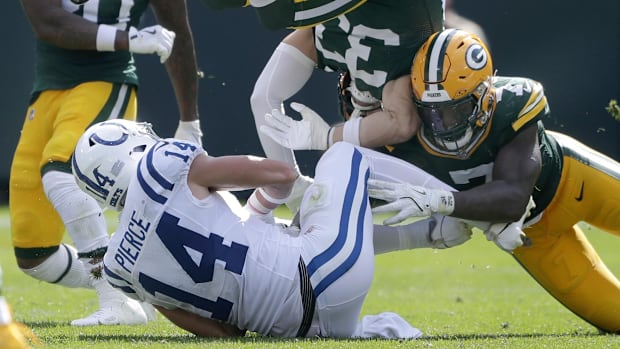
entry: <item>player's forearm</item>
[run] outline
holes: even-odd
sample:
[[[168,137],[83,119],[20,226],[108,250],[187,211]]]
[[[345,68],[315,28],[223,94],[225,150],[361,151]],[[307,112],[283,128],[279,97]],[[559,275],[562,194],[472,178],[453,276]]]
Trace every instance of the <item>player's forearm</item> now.
[[[156,16],[158,23],[169,30],[175,32],[176,36],[174,42],[172,53],[166,62],[166,68],[174,90],[180,114],[180,121],[193,121],[199,118],[197,102],[198,90],[198,72],[196,55],[194,42],[188,17],[186,1],[151,0],[151,5]]]
[[[294,166],[280,161],[252,156],[234,155],[232,156],[210,157],[207,164],[199,168],[201,164],[195,160],[192,165],[197,172],[201,174],[196,180],[206,187],[212,187],[220,189],[235,190],[242,188],[247,189],[273,185],[286,187],[293,184],[295,180],[299,175]]]
[[[181,309],[177,309],[171,310],[155,305],[156,309],[173,323],[179,327],[198,336],[205,337],[223,337],[244,336],[246,331],[231,325],[226,324],[191,313]]]
[[[22,5],[37,38],[42,41],[62,48],[71,49],[96,50],[96,40],[98,27],[96,23],[90,22],[80,17],[66,11],[59,6],[46,1],[28,0],[23,0]]]
[[[519,220],[522,215],[529,200],[529,193],[526,193],[514,186],[502,181],[495,181],[461,192],[453,192],[455,203],[454,210],[451,216],[467,219],[494,222],[513,222]]]
[[[173,87],[177,102],[181,121],[191,121],[199,119],[199,114],[197,101],[198,91],[198,72],[193,42],[191,36],[188,32],[189,37],[176,37],[172,54],[166,63],[166,68]]]
[[[369,115],[358,121],[351,120],[339,125],[334,126],[332,133],[334,143],[340,141],[344,141],[369,148],[375,148],[383,146],[405,142],[415,135],[418,128],[418,123],[416,119],[412,118],[411,119],[399,118],[388,112],[384,111],[380,111]],[[359,143],[356,143],[356,136]],[[354,126],[355,121],[358,125]]]

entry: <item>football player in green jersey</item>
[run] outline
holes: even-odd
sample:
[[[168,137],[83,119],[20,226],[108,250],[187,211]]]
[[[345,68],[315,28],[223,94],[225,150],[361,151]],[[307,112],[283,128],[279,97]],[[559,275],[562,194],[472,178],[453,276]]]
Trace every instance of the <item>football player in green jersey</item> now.
[[[620,235],[620,196],[609,193],[620,193],[620,163],[565,135],[545,130],[542,119],[551,113],[541,84],[528,78],[495,76],[490,55],[483,42],[473,34],[457,30],[446,30],[433,35],[415,55],[411,76],[415,102],[423,123],[417,136],[408,141],[388,147],[391,154],[420,167],[459,191],[450,192],[406,184],[375,182],[371,195],[390,202],[373,210],[377,213],[398,212],[385,223],[396,223],[408,217],[422,217],[438,212],[459,218],[495,222],[519,220],[532,195],[536,206],[525,221],[523,230],[532,245],[515,248],[512,255],[539,284],[561,303],[581,318],[603,331],[620,333],[620,283],[604,264],[577,223],[583,221],[611,234]],[[407,182],[406,174],[402,173],[402,181]]]
[[[542,121],[550,112],[541,84],[528,78],[494,76],[491,57],[485,45],[478,37],[463,31],[450,29],[433,34],[416,54],[411,73],[412,97],[423,122],[417,136],[405,142],[386,143],[386,152],[405,161],[394,161],[391,166],[392,179],[399,183],[371,180],[369,194],[390,203],[373,209],[375,213],[398,212],[383,223],[395,224],[409,217],[420,217],[438,213],[471,220],[494,222],[522,222],[527,238],[502,229],[505,223],[496,223],[484,234],[507,251],[554,297],[578,316],[603,331],[620,333],[620,283],[604,264],[577,223],[583,221],[615,235],[620,235],[620,198],[608,194],[620,192],[620,163],[563,134],[545,130]],[[449,191],[412,185],[413,173],[421,168],[459,191]],[[270,133],[279,144],[286,145],[295,128],[281,129],[276,125]],[[340,109],[352,111],[358,106],[351,105]],[[536,207],[524,216],[530,208],[532,197]],[[341,97],[346,95],[340,86]]]
[[[238,8],[252,6],[255,10],[262,25],[270,29],[291,28],[300,28],[313,26],[355,9],[367,1],[367,0],[263,0],[202,0],[204,4],[213,9]]]
[[[351,143],[368,147],[382,146],[396,140],[405,141],[415,134],[420,123],[412,100],[409,76],[411,61],[416,51],[431,34],[443,28],[443,2],[434,0],[415,1],[403,0],[369,0],[355,10],[318,25],[314,28],[297,30],[286,37],[275,50],[256,82],[251,98],[251,106],[262,147],[267,157],[295,164],[295,158],[291,149],[326,149],[331,143],[344,139]],[[298,92],[307,82],[317,67],[329,71],[350,71],[353,83],[350,88],[360,109],[378,111],[366,118],[353,118],[348,122],[331,128],[309,108],[294,102],[291,107],[302,114],[303,120],[298,122],[284,114],[283,102]],[[292,202],[287,203],[291,209],[296,210],[300,191],[310,182],[307,177],[301,176],[295,188]],[[284,148],[268,136],[271,131],[281,134],[291,134]],[[264,127],[274,123],[279,125],[279,129]]]
[[[157,54],[166,67],[176,95],[180,114],[180,122],[175,136],[199,142],[201,136],[197,103],[197,74],[196,61],[185,1],[149,0],[122,1],[110,0],[22,0],[22,6],[36,36],[36,66],[34,86],[13,160],[10,175],[10,212],[12,240],[18,265],[22,271],[36,279],[69,287],[95,288],[99,298],[99,310],[89,316],[71,322],[77,326],[127,324],[144,324],[155,314],[152,308],[131,300],[107,284],[101,277],[102,267],[101,263],[109,238],[105,219],[98,204],[79,189],[71,173],[70,158],[79,137],[90,124],[110,118],[136,119],[137,113],[136,93],[138,82],[133,54]],[[137,30],[141,16],[150,6],[157,17],[158,25]],[[76,248],[61,242],[66,228]],[[113,178],[100,178],[102,182]]]

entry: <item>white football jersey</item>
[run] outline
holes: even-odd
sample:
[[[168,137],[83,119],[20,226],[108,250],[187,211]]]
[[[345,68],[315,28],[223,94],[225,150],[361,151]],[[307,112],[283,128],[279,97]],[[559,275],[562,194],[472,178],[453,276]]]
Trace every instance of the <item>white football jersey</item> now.
[[[217,192],[200,201],[192,195],[187,184],[187,177],[191,163],[203,150],[193,143],[168,139],[157,142],[141,159],[135,176],[130,183],[125,204],[116,233],[112,237],[104,261],[106,278],[114,286],[134,298],[171,309],[181,308],[198,315],[219,320],[259,334],[282,337],[306,336],[412,338],[412,326],[393,314],[382,314],[367,321],[359,322],[362,305],[372,282],[374,267],[374,256],[371,212],[367,192],[367,181],[370,175],[370,164],[357,147],[340,141],[326,151],[317,164],[314,182],[306,191],[300,209],[300,231],[294,236],[277,225],[270,225],[246,213],[233,195],[227,192]]]
[[[301,252],[301,240],[286,234],[278,226],[266,224],[255,217],[251,217],[244,211],[235,197],[227,192],[213,193],[203,200],[196,199],[188,188],[187,177],[193,158],[205,151],[193,144],[171,139],[159,141],[141,159],[136,176],[131,180],[125,204],[116,233],[112,236],[105,259],[105,275],[110,283],[137,299],[168,308],[181,308],[208,318],[217,319],[263,335],[294,337],[302,320],[302,306],[298,268]]]

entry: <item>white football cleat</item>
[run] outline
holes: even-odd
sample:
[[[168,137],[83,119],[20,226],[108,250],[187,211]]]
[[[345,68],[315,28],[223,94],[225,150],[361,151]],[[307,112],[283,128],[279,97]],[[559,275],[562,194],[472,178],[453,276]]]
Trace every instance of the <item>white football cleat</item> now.
[[[147,324],[148,320],[147,317],[138,301],[127,299],[127,301],[106,307],[101,308],[87,317],[71,321],[71,326],[86,326],[109,325],[140,325]]]
[[[109,285],[106,280],[103,279],[93,280],[93,286],[97,292],[99,299],[99,310],[84,318],[71,321],[71,326],[86,326],[109,325],[140,325],[147,324],[149,319],[140,302],[129,298],[120,291]]]

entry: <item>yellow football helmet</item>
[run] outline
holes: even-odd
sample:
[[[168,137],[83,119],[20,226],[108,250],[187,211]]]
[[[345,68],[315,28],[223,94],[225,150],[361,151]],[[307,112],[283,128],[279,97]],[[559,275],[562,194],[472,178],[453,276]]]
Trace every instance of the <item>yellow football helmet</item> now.
[[[483,139],[489,129],[490,121],[496,102],[494,90],[492,83],[493,70],[491,57],[484,43],[475,35],[461,30],[449,29],[434,34],[421,46],[414,58],[411,77],[415,103],[423,123],[419,136],[431,149],[442,154],[464,158],[468,158]]]

